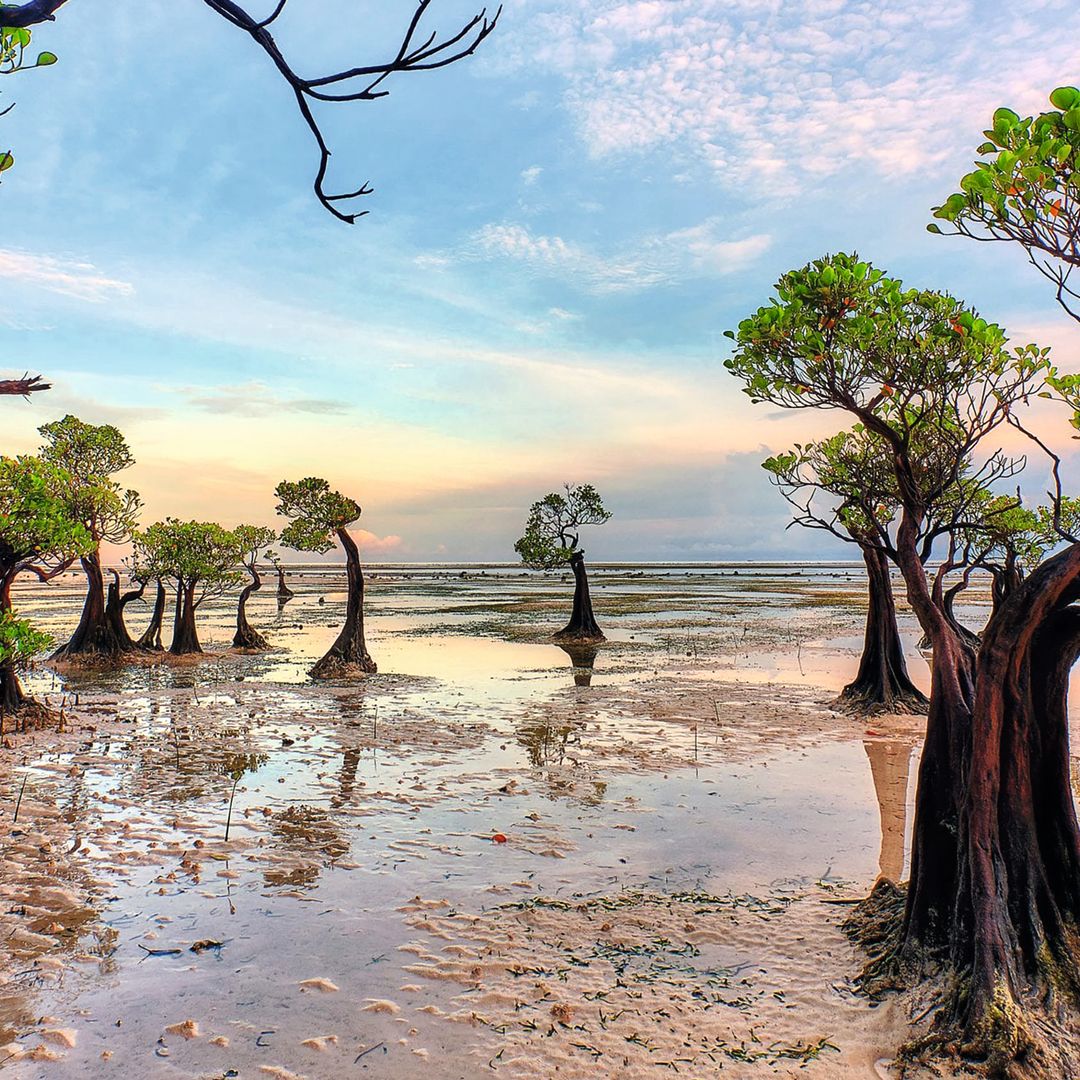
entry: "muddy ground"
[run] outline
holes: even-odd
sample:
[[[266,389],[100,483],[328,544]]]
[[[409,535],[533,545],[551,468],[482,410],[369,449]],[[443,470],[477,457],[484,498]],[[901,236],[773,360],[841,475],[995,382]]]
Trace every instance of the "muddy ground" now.
[[[0,1070],[15,1077],[279,1078],[665,1077],[885,1077],[908,1022],[900,1002],[867,1002],[852,984],[861,962],[838,925],[879,876],[901,877],[921,728],[916,717],[851,718],[828,704],[856,667],[863,581],[858,567],[610,568],[595,572],[594,603],[610,641],[593,656],[569,655],[546,640],[569,609],[568,580],[492,569],[375,568],[369,588],[369,644],[381,673],[362,682],[313,686],[303,673],[332,640],[345,600],[334,568],[294,571],[295,598],[279,610],[269,585],[251,604],[250,618],[277,646],[263,657],[228,654],[230,607],[224,600],[205,611],[206,659],[194,664],[145,663],[109,671],[39,668],[29,684],[63,716],[63,728],[6,734],[0,760],[0,932],[6,942],[0,998]],[[26,585],[16,602],[60,637],[77,618],[81,585],[76,575],[47,590]],[[912,673],[925,683],[926,664],[911,645]],[[978,626],[984,597],[962,613]]]

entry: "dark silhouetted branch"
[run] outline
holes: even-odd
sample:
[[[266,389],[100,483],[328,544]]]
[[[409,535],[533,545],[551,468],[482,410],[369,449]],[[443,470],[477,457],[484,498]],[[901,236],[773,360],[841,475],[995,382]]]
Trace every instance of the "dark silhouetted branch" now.
[[[50,389],[51,384],[44,382],[41,376],[31,376],[27,374],[19,379],[0,379],[0,395],[20,395],[25,396],[31,393]]]
[[[400,47],[393,57],[377,64],[353,67],[327,75],[307,79],[294,71],[268,29],[283,10],[288,0],[278,0],[270,15],[260,21],[233,0],[202,0],[206,5],[233,25],[246,32],[267,55],[291,89],[301,116],[314,138],[319,154],[319,162],[313,187],[319,202],[339,220],[350,223],[368,211],[345,212],[336,205],[371,194],[373,190],[366,182],[355,190],[331,194],[324,188],[331,152],[312,108],[312,102],[372,101],[385,96],[390,92],[379,87],[393,73],[434,70],[470,56],[494,29],[502,9],[489,19],[485,8],[456,33],[441,42],[435,32],[418,41],[419,28],[432,0],[418,0]]]

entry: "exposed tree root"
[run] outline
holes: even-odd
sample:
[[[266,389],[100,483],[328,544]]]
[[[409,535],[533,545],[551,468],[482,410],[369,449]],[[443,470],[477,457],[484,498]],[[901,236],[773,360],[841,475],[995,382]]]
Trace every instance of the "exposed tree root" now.
[[[345,660],[331,653],[321,659],[308,671],[311,678],[328,680],[361,678],[377,672],[377,666],[369,656],[358,662]]]
[[[843,692],[831,703],[830,707],[859,716],[885,715],[889,714],[910,715],[927,715],[929,701],[917,689],[912,693],[898,692],[884,699],[877,690],[859,690],[852,684],[845,688]]]
[[[944,959],[901,947],[907,888],[882,879],[842,925],[845,932],[870,957],[858,979],[860,990],[872,998],[899,991],[909,994],[915,1025],[929,1018],[929,1026],[898,1048],[895,1063],[900,1077],[942,1075],[941,1069],[996,1080],[1080,1080],[1080,1004],[1072,990],[1064,986],[1054,964],[1047,959],[1045,979],[1026,987],[1021,1001],[1009,988],[1007,980],[999,977],[988,994],[974,995],[972,973],[953,970]]]

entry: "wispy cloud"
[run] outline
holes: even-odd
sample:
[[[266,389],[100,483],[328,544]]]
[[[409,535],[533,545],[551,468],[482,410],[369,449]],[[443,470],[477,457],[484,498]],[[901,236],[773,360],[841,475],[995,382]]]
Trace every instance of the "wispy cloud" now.
[[[693,227],[648,237],[637,242],[631,251],[623,248],[604,254],[557,235],[542,235],[519,223],[495,223],[486,225],[477,232],[463,253],[466,258],[503,258],[511,260],[539,274],[570,278],[589,291],[599,294],[630,292],[673,283],[695,275],[713,275],[731,273],[749,264],[770,246],[770,236],[759,234],[733,240],[722,237],[720,219],[712,218]]]
[[[299,396],[289,396],[278,393],[261,383],[254,382],[205,388],[187,387],[170,388],[183,395],[189,405],[209,413],[247,417],[259,417],[292,413],[317,414],[339,414],[348,411],[346,404],[336,400]]]
[[[0,249],[0,278],[15,280],[21,284],[44,289],[48,291],[95,303],[103,303],[118,296],[129,296],[135,291],[131,283],[105,276],[91,263],[72,258],[42,255],[11,249]]]

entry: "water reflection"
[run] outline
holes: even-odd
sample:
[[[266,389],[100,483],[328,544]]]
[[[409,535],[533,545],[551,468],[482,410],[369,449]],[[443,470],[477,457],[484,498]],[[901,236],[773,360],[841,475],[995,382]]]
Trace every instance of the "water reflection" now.
[[[907,819],[909,779],[914,747],[910,742],[899,740],[864,740],[863,745],[868,758],[879,808],[881,831],[881,844],[879,858],[879,877],[898,883],[902,878],[905,864],[905,840]]]
[[[569,656],[572,662],[574,682],[577,687],[590,687],[596,658],[599,651],[598,646],[585,644],[568,644],[558,643],[557,647]]]

